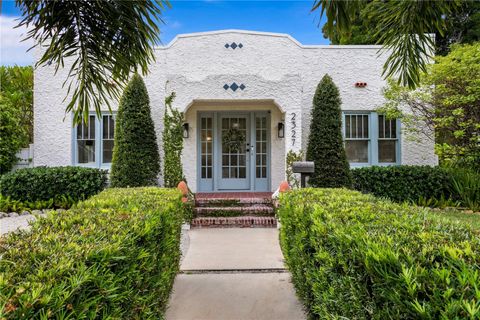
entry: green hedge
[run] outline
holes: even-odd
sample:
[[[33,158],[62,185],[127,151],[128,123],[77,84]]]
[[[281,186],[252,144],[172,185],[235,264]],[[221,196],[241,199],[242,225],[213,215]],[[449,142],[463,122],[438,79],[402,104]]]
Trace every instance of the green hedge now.
[[[181,195],[176,189],[149,188],[109,189],[63,213],[54,213],[45,219],[39,219],[34,225],[30,233],[23,232],[11,234],[0,243],[0,319],[7,319],[142,319],[155,319],[162,318],[179,264],[180,251],[179,246],[181,225],[184,212]]]
[[[106,184],[107,178],[107,171],[91,168],[75,167],[72,166],[68,167],[40,167],[20,169],[4,175],[0,179],[0,194],[13,200],[26,201],[45,201],[53,199],[55,200],[65,198],[75,201],[83,200],[103,190]]]
[[[377,196],[388,198],[394,201],[401,202],[405,201],[416,202],[420,199],[429,199],[433,198],[440,199],[442,196],[446,198],[450,198],[451,182],[448,171],[440,167],[422,166],[388,166],[384,167],[378,166],[367,167],[352,169],[353,185],[353,189],[366,193],[371,193]]]
[[[462,225],[453,225],[431,215],[428,209],[398,204],[346,189],[303,189],[286,193],[281,196],[278,214],[281,222],[280,238],[283,251],[297,291],[313,319],[480,319],[480,234]]]

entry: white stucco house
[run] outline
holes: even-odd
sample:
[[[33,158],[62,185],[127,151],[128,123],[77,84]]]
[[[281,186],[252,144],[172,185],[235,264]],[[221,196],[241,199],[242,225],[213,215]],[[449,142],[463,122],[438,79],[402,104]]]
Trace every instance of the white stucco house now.
[[[431,140],[416,141],[402,137],[400,120],[387,120],[375,111],[383,102],[382,88],[387,84],[380,74],[387,55],[377,56],[378,46],[303,45],[289,35],[235,30],[218,31],[179,35],[170,44],[156,49],[156,61],[145,80],[150,97],[152,113],[160,147],[163,127],[164,98],[174,91],[177,97],[172,105],[185,113],[185,132],[182,162],[188,185],[194,192],[239,191],[274,191],[285,177],[285,157],[287,152],[305,150],[309,131],[312,100],[317,85],[325,74],[329,74],[340,89],[342,102],[344,135],[348,160],[352,166],[381,165],[435,165],[437,161]],[[34,109],[35,132],[34,166],[59,166],[74,165],[109,168],[112,156],[115,117],[106,110],[101,120],[92,113],[89,124],[77,128],[72,125],[71,116],[65,113],[66,89],[62,85],[66,77],[66,70],[55,73],[52,65],[35,70]],[[234,134],[243,142],[233,150],[222,143],[225,136]]]

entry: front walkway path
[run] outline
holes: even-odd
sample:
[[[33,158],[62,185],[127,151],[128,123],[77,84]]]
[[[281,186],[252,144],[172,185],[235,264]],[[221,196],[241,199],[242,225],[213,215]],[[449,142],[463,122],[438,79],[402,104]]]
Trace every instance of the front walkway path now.
[[[29,222],[33,221],[37,218],[36,217],[35,215],[28,214],[30,215],[24,215],[13,217],[0,218],[0,236],[17,230],[28,229],[30,228]]]
[[[166,315],[166,320],[187,320],[194,319],[217,320],[278,319],[293,320],[306,318],[290,281],[290,274],[284,269],[283,258],[278,241],[278,230],[273,228],[231,228],[229,229],[196,229],[188,231],[189,245],[181,265],[181,272],[176,278],[169,306]]]

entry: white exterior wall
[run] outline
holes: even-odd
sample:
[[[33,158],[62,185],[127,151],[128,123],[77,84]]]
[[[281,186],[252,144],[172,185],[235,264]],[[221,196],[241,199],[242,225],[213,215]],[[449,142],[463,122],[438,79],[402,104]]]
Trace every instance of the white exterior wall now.
[[[274,191],[284,176],[284,154],[291,149],[296,150],[305,149],[310,121],[310,113],[313,97],[317,84],[327,72],[340,89],[343,110],[365,110],[372,111],[383,103],[382,89],[386,84],[381,75],[386,54],[378,57],[379,46],[303,46],[288,35],[231,30],[177,36],[168,46],[156,48],[157,61],[151,66],[149,75],[144,79],[150,95],[152,115],[156,125],[158,141],[161,146],[162,121],[164,110],[164,96],[173,91],[178,95],[172,106],[183,111],[189,110],[190,106],[212,110],[222,101],[226,104],[235,102],[235,108],[242,108],[241,103],[245,103],[245,111],[257,101],[268,102],[272,112],[272,150],[277,150],[272,157],[272,173],[271,186]],[[70,115],[65,115],[66,102],[62,101],[67,91],[61,86],[66,76],[65,70],[53,77],[52,67],[35,70],[35,154],[34,165],[72,165],[72,139]],[[401,164],[436,164],[437,160],[433,152],[433,141],[418,143],[401,139]],[[185,174],[192,190],[196,191],[196,138],[194,134],[196,125],[196,112],[186,112],[186,120],[191,128],[191,137],[185,141],[183,160]],[[285,123],[285,139],[276,140],[276,125],[282,119]],[[224,90],[223,85],[234,83],[246,85],[245,90]],[[292,113],[296,113],[296,138],[294,144],[292,137]],[[225,48],[225,44],[242,43],[242,48]],[[369,84],[364,88],[355,88],[355,82],[365,82]],[[208,107],[209,101],[213,107]]]

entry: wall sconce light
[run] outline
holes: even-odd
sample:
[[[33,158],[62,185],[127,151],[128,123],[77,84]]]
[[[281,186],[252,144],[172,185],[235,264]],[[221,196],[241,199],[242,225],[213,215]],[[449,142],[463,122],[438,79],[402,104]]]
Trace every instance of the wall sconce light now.
[[[278,138],[284,138],[285,132],[284,124],[283,122],[279,122],[278,125]]]
[[[183,138],[188,138],[189,136],[189,124],[187,123],[185,123],[181,126],[183,126]]]

